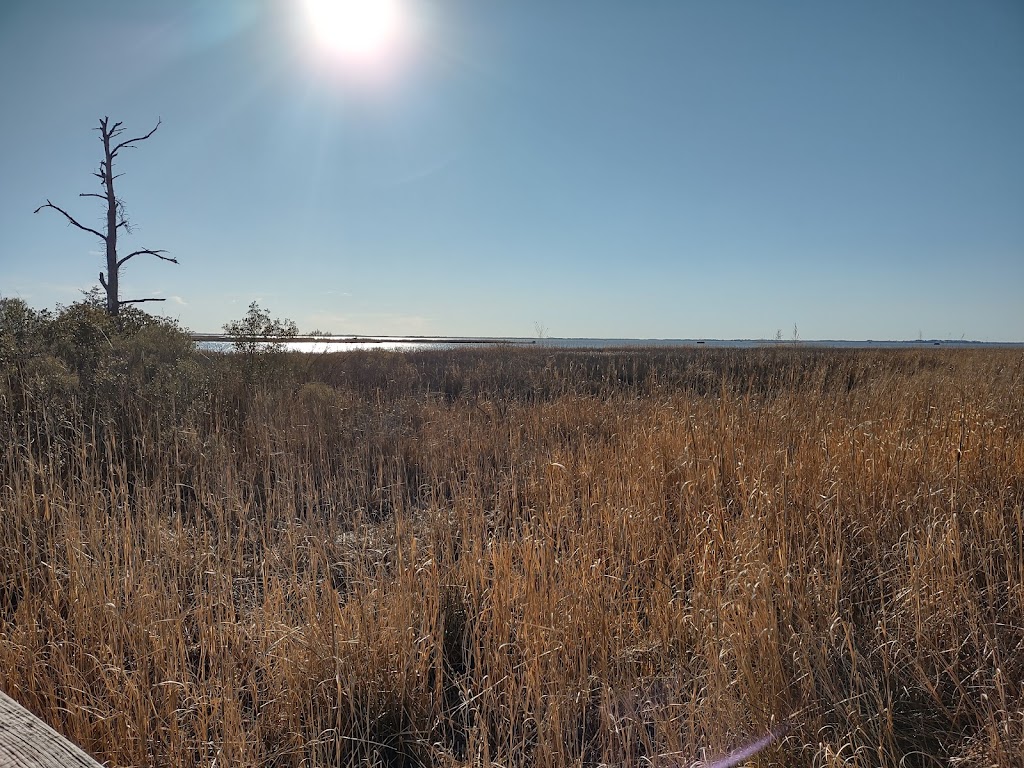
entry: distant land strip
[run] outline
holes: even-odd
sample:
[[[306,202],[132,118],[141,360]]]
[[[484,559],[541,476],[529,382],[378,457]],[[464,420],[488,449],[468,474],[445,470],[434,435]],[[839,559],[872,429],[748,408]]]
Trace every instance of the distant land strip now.
[[[408,346],[423,345],[441,345],[448,347],[459,345],[523,346],[540,345],[547,347],[579,349],[621,349],[646,347],[679,348],[702,346],[721,348],[816,348],[853,349],[916,349],[928,347],[944,347],[956,349],[1008,348],[1024,348],[1024,341],[986,341],[959,339],[874,340],[746,339],[567,338],[549,337],[544,338],[412,336],[305,335],[287,336],[231,336],[221,333],[190,333],[191,338],[198,343],[257,343],[276,344],[313,343],[329,345],[374,345],[399,344]]]

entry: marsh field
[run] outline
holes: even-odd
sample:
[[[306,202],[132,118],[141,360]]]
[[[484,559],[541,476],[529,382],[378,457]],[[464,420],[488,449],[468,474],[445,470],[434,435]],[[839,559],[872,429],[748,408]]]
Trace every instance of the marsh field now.
[[[776,740],[745,764],[760,766],[1020,766],[1024,735],[1024,357],[1020,350],[651,349],[594,351],[504,348],[411,352],[199,354],[182,333],[144,324],[125,337],[94,336],[81,324],[35,337],[28,331],[5,341],[0,392],[0,687],[109,766],[663,766],[710,762],[771,732]]]

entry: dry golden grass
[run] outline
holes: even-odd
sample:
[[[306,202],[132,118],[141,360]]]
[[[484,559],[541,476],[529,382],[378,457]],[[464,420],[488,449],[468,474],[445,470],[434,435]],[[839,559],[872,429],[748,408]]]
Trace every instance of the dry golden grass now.
[[[117,423],[55,415],[52,399],[31,397],[6,419],[0,469],[0,687],[111,766],[324,766],[328,765],[691,766],[786,724],[788,734],[749,764],[807,766],[1020,765],[1024,744],[1024,358],[1019,351],[644,351],[608,353],[499,350],[403,354],[353,353],[284,360],[279,385],[246,386],[218,373],[211,393],[189,401],[126,399]]]

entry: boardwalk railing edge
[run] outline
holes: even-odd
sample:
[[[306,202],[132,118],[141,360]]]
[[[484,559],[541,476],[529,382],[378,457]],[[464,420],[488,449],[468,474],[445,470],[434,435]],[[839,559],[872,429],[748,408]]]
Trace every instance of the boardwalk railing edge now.
[[[63,736],[4,692],[0,690],[0,768],[104,768],[101,764],[88,755],[85,751]]]

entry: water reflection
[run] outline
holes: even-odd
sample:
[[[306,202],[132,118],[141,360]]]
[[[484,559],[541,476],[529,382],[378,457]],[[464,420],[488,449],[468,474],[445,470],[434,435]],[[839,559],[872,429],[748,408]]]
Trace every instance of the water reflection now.
[[[485,338],[470,339],[463,338],[385,337],[333,337],[322,339],[305,339],[286,342],[281,345],[288,351],[311,353],[344,352],[360,350],[409,351],[451,349],[471,347],[518,346],[537,344],[537,339]],[[212,340],[207,337],[198,339],[199,348],[207,351],[230,352],[234,350],[233,342],[222,339]]]

